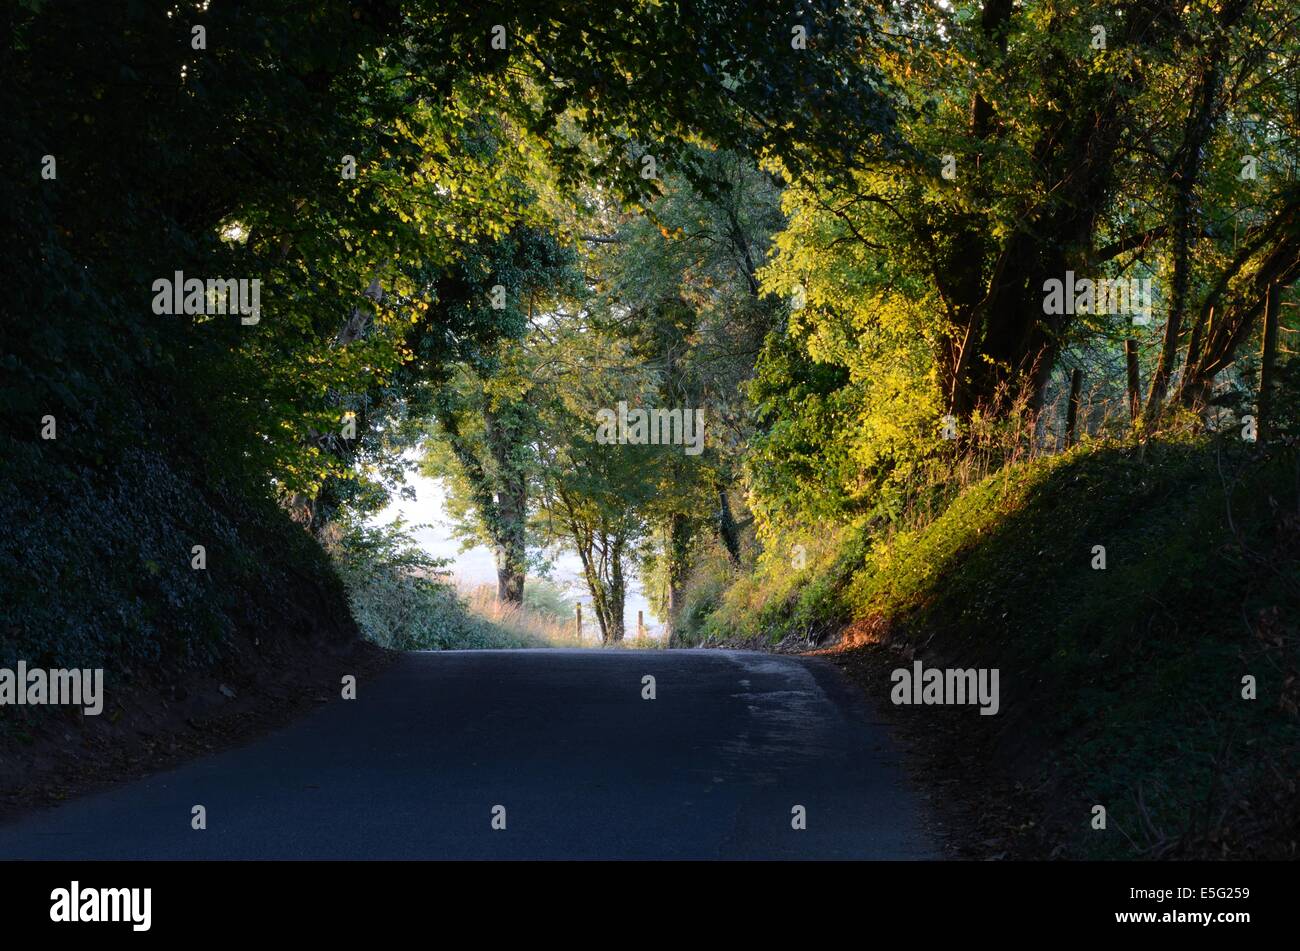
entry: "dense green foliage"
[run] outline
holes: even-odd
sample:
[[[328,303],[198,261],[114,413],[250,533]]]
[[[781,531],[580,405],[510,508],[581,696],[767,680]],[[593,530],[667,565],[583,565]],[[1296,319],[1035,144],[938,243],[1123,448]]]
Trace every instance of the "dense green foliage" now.
[[[644,1],[613,4],[598,29],[581,5],[548,1],[511,9],[398,0],[346,3],[177,4],[119,0],[79,7],[32,1],[6,6],[0,120],[6,141],[0,200],[12,246],[6,269],[13,320],[3,339],[0,444],[12,540],[43,536],[54,549],[39,563],[14,546],[3,573],[4,633],[25,651],[39,643],[53,659],[122,644],[123,655],[154,650],[155,635],[137,612],[161,612],[154,595],[194,610],[175,627],[184,656],[203,654],[190,628],[221,641],[187,561],[191,542],[212,547],[214,576],[236,559],[261,578],[273,574],[251,550],[222,551],[221,495],[254,512],[273,499],[318,533],[349,510],[374,510],[401,479],[403,451],[418,441],[440,388],[459,363],[516,335],[520,302],[505,311],[453,304],[480,250],[537,221],[556,228],[555,208],[592,185],[634,209],[661,189],[642,159],[704,182],[697,136],[812,168],[824,152],[847,153],[887,136],[892,112],[862,60],[870,24],[823,2],[800,5],[797,20],[836,42],[798,59],[787,55],[794,8],[786,3],[699,2],[671,18]],[[258,314],[155,313],[155,281],[184,277],[260,281]],[[102,576],[102,602],[62,600],[42,616],[18,588],[38,566],[104,562],[111,550],[121,572]],[[149,574],[149,563],[172,582],[134,607],[129,579]],[[130,473],[136,458],[151,459],[152,473],[128,492],[114,493],[112,473]],[[137,550],[114,542],[136,519],[153,520]],[[58,490],[20,504],[23,476]],[[798,130],[784,120],[792,113],[811,116]],[[814,109],[834,91],[837,109]],[[58,436],[42,438],[51,416]]]
[[[883,541],[860,527],[824,544],[799,574],[777,564],[727,591],[696,637],[804,637],[848,624],[961,665],[1001,668],[1002,710],[1018,748],[1045,752],[1017,765],[1032,786],[1051,776],[1059,810],[1074,815],[1072,853],[1121,855],[1179,845],[1187,850],[1259,848],[1258,829],[1285,819],[1288,804],[1276,772],[1296,769],[1300,750],[1294,668],[1300,657],[1300,463],[1293,449],[1264,455],[1233,439],[1129,446],[1098,443],[1003,470],[967,489],[935,519]],[[1104,802],[1123,837],[1088,835],[1089,809]],[[1259,700],[1241,700],[1242,676],[1256,677]],[[1106,570],[1093,568],[1095,544],[1106,547]],[[1288,844],[1278,840],[1269,846],[1284,856]]]
[[[781,533],[791,519],[855,515],[874,509],[957,443],[941,439],[946,414],[961,435],[987,417],[1026,417],[1046,442],[1060,442],[1059,376],[1082,367],[1089,389],[1119,384],[1114,415],[1124,414],[1122,338],[1136,339],[1149,426],[1155,426],[1173,388],[1185,405],[1203,405],[1213,383],[1229,382],[1234,360],[1252,337],[1270,281],[1289,286],[1300,273],[1300,222],[1294,163],[1300,127],[1293,104],[1299,25],[1293,3],[1252,3],[967,3],[898,6],[898,42],[881,48],[882,70],[902,102],[897,132],[909,149],[873,154],[848,177],[791,176],[783,204],[790,219],[762,276],[764,289],[792,300],[791,330],[799,345],[769,347],[755,398],[770,424],[749,462],[758,516],[768,532]],[[1109,299],[1055,313],[1047,304],[1047,282],[1151,279],[1151,313]]]
[[[638,573],[675,641],[772,643],[864,624],[1005,667],[1009,709],[1051,741],[1072,797],[1105,797],[1135,844],[1140,834],[1126,796],[1144,788],[1145,828],[1191,829],[1225,787],[1256,788],[1295,752],[1296,567],[1294,285],[1300,274],[1300,191],[1297,175],[1300,10],[1289,0],[1000,0],[846,5],[824,0],[614,0],[597,8],[562,0],[500,5],[423,0],[55,3],[25,0],[3,10],[0,188],[10,312],[0,350],[0,663],[205,665],[237,636],[352,635],[401,649],[533,643],[473,615],[407,537],[369,522],[416,464],[446,481],[459,531],[497,552],[501,603],[528,603],[530,577],[557,548],[576,552],[603,640],[623,639],[625,594]],[[158,313],[156,282],[176,276],[260,282],[260,311]],[[602,438],[600,420],[617,407],[701,415],[699,444]],[[1071,277],[1154,281],[1151,314],[1074,298],[1065,310],[1049,305],[1048,286]],[[1271,298],[1281,357],[1256,359]],[[1216,746],[1234,727],[1251,738],[1253,761]],[[1233,700],[1241,672],[1258,674],[1261,702]],[[1105,573],[1087,563],[1098,543],[1111,555]]]
[[[396,650],[495,649],[546,646],[542,641],[528,638],[469,612],[460,595],[444,575],[445,564],[433,559],[415,544],[409,532],[401,525],[374,527],[349,519],[337,526],[338,533],[332,544],[338,570],[347,590],[351,612],[364,636],[383,647]]]

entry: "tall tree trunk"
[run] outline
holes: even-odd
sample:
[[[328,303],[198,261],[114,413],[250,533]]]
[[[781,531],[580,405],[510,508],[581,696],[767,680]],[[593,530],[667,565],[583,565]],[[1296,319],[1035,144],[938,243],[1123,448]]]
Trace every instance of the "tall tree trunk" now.
[[[1191,244],[1194,220],[1195,191],[1203,164],[1204,152],[1218,116],[1224,47],[1231,30],[1248,5],[1246,0],[1235,0],[1225,6],[1220,15],[1220,29],[1212,40],[1212,45],[1202,67],[1192,105],[1185,119],[1181,144],[1171,163],[1171,177],[1174,193],[1171,221],[1171,250],[1173,266],[1168,312],[1161,351],[1143,416],[1144,425],[1152,426],[1163,407],[1177,354],[1187,307],[1191,267]]]
[[[487,530],[493,539],[497,561],[497,599],[506,604],[524,604],[524,579],[528,570],[528,474],[519,460],[520,436],[516,414],[486,410],[484,414],[485,438],[493,462],[495,490],[485,485],[484,494],[490,494],[493,504],[485,519]]]
[[[613,644],[622,642],[625,632],[625,579],[622,560],[626,539],[618,533],[611,535],[602,530],[598,533],[586,534],[575,533],[576,545],[601,633],[602,643]]]
[[[1190,350],[1180,383],[1179,399],[1187,407],[1203,405],[1218,373],[1232,363],[1239,347],[1250,335],[1255,322],[1262,317],[1268,286],[1275,282],[1285,287],[1300,279],[1300,185],[1293,189],[1280,209],[1270,220],[1252,229],[1230,264],[1219,276],[1202,303],[1195,348]]]
[[[623,641],[625,629],[624,615],[625,581],[623,566],[623,554],[627,540],[627,536],[603,519],[596,525],[586,522],[570,497],[560,487],[556,492],[563,508],[570,536],[580,560],[603,643],[608,644]]]
[[[1086,257],[1099,218],[1113,195],[1115,155],[1127,126],[1127,102],[1140,93],[1144,80],[1139,72],[1123,85],[1060,72],[1049,79],[1055,97],[1064,104],[1059,122],[1044,129],[1031,152],[1043,175],[1044,202],[1027,212],[1014,231],[996,246],[988,237],[987,223],[974,218],[959,224],[950,255],[936,260],[935,279],[955,326],[954,338],[941,344],[939,358],[951,413],[963,418],[979,407],[1001,415],[1022,405],[1040,410],[1044,391],[1073,316],[1044,314],[1043,283],[1047,278],[1064,279],[1066,270]],[[1126,48],[1140,49],[1160,43],[1151,23],[1163,11],[1159,5],[1133,5],[1119,40]],[[980,24],[986,39],[1002,48],[1017,8],[1010,0],[991,0],[983,6]],[[996,143],[1002,133],[996,107],[981,95],[973,97],[970,131],[976,138]]]
[[[666,627],[669,646],[677,643],[681,633],[680,619],[684,599],[683,595],[688,568],[690,533],[689,518],[684,514],[679,512],[670,515],[667,523],[665,545],[667,560],[667,610]]]
[[[719,484],[717,488],[719,502],[718,519],[718,532],[733,566],[739,567],[741,558],[739,531],[730,506],[725,486]]]
[[[626,539],[620,535],[612,539],[609,561],[609,598],[607,604],[609,619],[608,629],[610,642],[618,643],[623,641],[625,633],[625,581],[623,567],[623,552]]]
[[[496,497],[496,547],[498,582],[498,597],[501,602],[519,605],[523,602],[527,563],[527,479],[522,470],[515,468],[501,473],[500,485]]]

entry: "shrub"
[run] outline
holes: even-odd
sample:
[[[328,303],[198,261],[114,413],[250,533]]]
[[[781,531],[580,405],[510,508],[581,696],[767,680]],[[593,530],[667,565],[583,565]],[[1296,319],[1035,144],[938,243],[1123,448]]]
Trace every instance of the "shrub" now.
[[[415,544],[409,528],[399,521],[388,525],[368,525],[357,515],[345,514],[337,525],[330,549],[347,589],[352,613],[365,636],[376,644],[393,650],[445,650],[500,649],[578,645],[570,626],[563,623],[568,613],[561,590],[548,583],[530,580],[533,603],[522,608],[499,604],[490,586],[460,590],[449,580],[445,561],[432,558]]]

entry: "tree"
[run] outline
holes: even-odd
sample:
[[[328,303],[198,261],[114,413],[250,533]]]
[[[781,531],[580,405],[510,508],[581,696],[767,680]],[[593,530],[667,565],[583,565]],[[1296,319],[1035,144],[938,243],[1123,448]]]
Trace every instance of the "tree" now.
[[[619,399],[643,403],[626,385],[637,373],[601,374],[598,353],[589,351],[573,353],[570,359],[591,368],[580,377],[571,378],[562,390],[556,390],[545,410],[544,440],[542,450],[545,477],[540,503],[539,520],[553,541],[571,545],[578,556],[604,643],[618,643],[625,634],[624,610],[627,572],[649,528],[649,514],[666,454],[675,447],[625,444],[597,440],[599,412],[616,406]]]
[[[448,324],[476,323],[497,328],[498,336],[493,344],[458,348],[459,371],[439,390],[433,409],[437,424],[433,437],[446,444],[455,469],[437,454],[427,457],[426,473],[455,476],[450,482],[459,497],[452,503],[474,524],[475,534],[492,547],[497,561],[499,599],[511,603],[522,604],[528,560],[529,512],[539,474],[538,446],[541,426],[533,376],[536,361],[527,339],[535,322],[559,309],[565,299],[581,292],[581,276],[576,267],[576,254],[549,232],[525,227],[470,256],[440,286],[438,307]]]
[[[701,537],[715,535],[737,565],[741,556],[740,529],[729,498],[752,425],[744,390],[763,340],[781,314],[779,302],[759,296],[757,273],[773,233],[780,225],[779,183],[745,157],[731,152],[700,150],[694,157],[698,175],[665,175],[663,194],[640,214],[602,223],[610,233],[592,244],[589,254],[598,289],[597,323],[629,348],[628,352],[653,379],[653,405],[703,410],[710,436],[706,450],[697,457],[676,453],[665,458],[648,516],[654,527],[652,544],[645,545],[642,575],[658,583],[651,591],[671,638],[679,616],[683,587],[692,566],[692,551]]]
[[[790,220],[762,277],[763,288],[805,305],[791,310],[790,329],[806,360],[844,368],[844,383],[803,407],[773,395],[764,452],[786,443],[792,452],[824,451],[795,437],[824,427],[826,413],[841,415],[839,444],[823,447],[840,489],[828,495],[856,513],[872,509],[984,422],[1024,415],[1040,434],[1048,385],[1066,348],[1091,340],[1144,335],[1143,322],[1164,328],[1147,407],[1148,423],[1155,424],[1184,349],[1183,399],[1194,400],[1252,325],[1268,280],[1294,280],[1300,264],[1283,177],[1252,185],[1246,247],[1224,254],[1240,237],[1231,225],[1245,190],[1233,181],[1244,157],[1294,139],[1295,125],[1279,98],[1296,63],[1285,50],[1296,29],[1296,11],[1272,2],[1179,4],[1140,0],[1100,11],[1087,4],[997,2],[899,9],[894,43],[881,51],[885,74],[904,99],[897,130],[908,148],[879,153],[846,175],[794,175],[784,203]],[[1053,305],[1049,287],[1072,279],[1152,281],[1158,291],[1150,314],[1098,304],[1070,287],[1065,307]],[[945,418],[956,420],[958,438],[944,441]],[[1188,103],[1171,122],[1169,102]],[[767,499],[773,512],[794,498]],[[1256,107],[1271,120],[1252,123]],[[790,371],[789,353],[773,348]]]

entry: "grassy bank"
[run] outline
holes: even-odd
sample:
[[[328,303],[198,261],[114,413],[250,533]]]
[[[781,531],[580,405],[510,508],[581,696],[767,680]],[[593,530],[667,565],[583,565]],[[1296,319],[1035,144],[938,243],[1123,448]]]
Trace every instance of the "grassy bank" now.
[[[803,571],[791,571],[791,552],[774,553],[753,571],[705,592],[714,605],[688,633],[696,642],[789,643],[840,636],[841,648],[923,660],[928,665],[1000,668],[1001,715],[962,718],[964,739],[987,751],[987,774],[963,777],[976,787],[998,773],[1036,791],[1029,820],[1040,835],[1057,828],[1070,856],[1295,855],[1297,846],[1297,651],[1300,616],[1300,464],[1294,449],[1268,452],[1231,440],[1146,445],[1094,444],[1006,469],[966,489],[937,518],[896,533],[856,525],[805,548]],[[1107,830],[1092,829],[1093,806],[1107,807]],[[1255,677],[1257,700],[1243,699],[1243,677]]]
[[[68,425],[55,440],[33,443],[0,438],[0,668],[13,669],[22,660],[31,668],[104,668],[102,713],[87,716],[78,705],[0,705],[0,817],[153,772],[249,739],[336,695],[344,674],[365,678],[387,663],[384,654],[363,642],[349,610],[345,592],[322,547],[269,498],[237,490],[184,459],[148,447],[115,445],[93,430]]]
[[[20,659],[41,667],[102,667],[126,677],[160,669],[175,671],[208,667],[220,661],[237,641],[343,643],[358,637],[341,586],[323,550],[269,498],[236,491],[207,477],[203,471],[154,450],[126,447],[107,457],[90,458],[74,433],[45,444],[6,442],[0,505],[0,666],[11,667]]]

